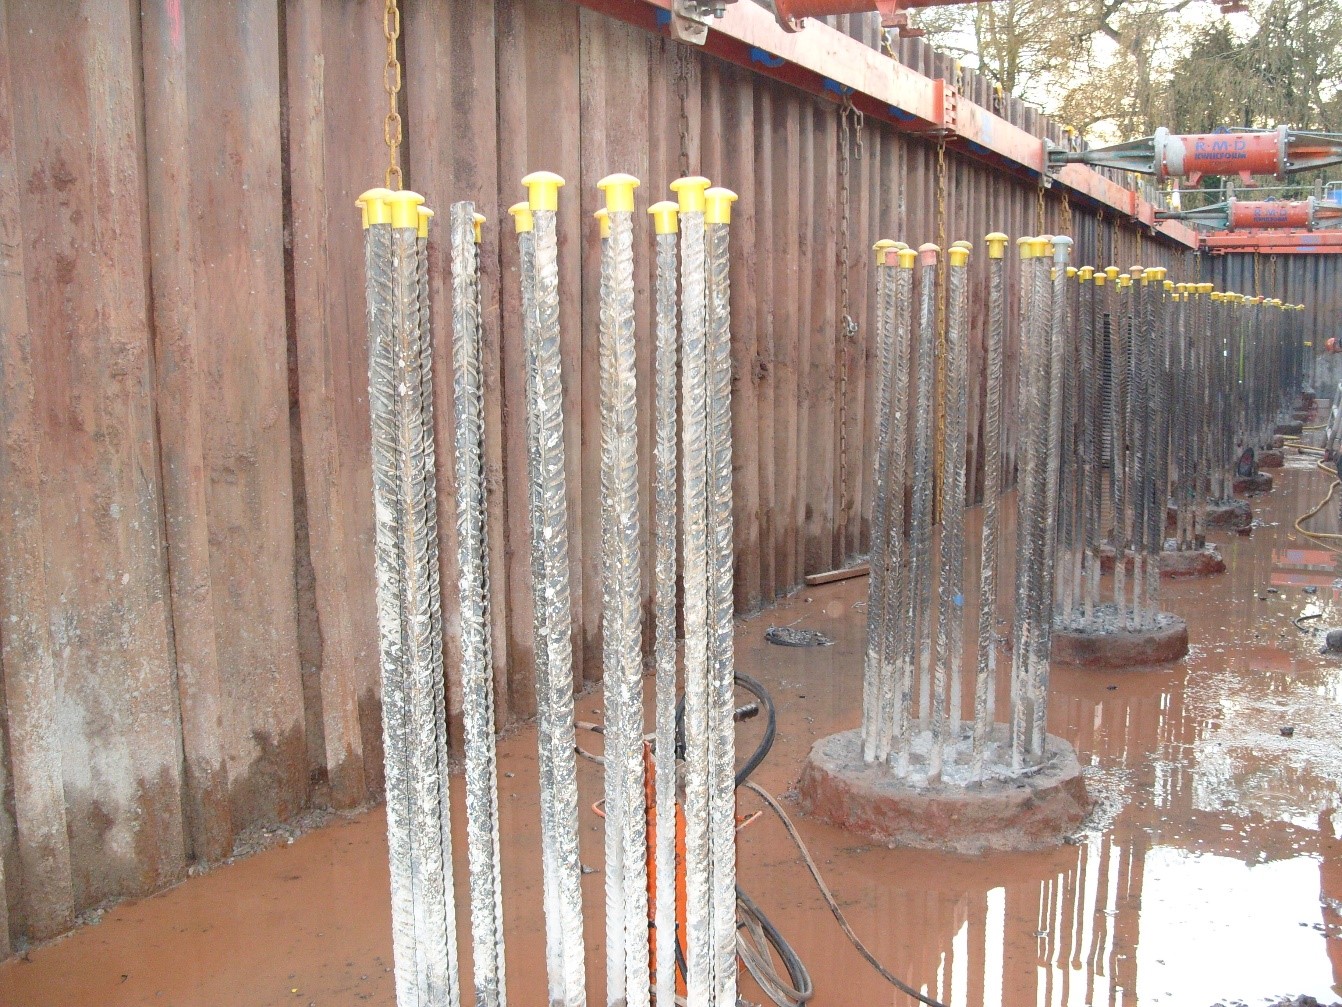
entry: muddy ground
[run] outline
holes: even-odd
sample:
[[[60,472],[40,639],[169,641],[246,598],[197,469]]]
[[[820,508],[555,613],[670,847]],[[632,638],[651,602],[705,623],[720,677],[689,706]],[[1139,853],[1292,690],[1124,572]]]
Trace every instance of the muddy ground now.
[[[953,1006],[1263,1004],[1306,995],[1331,1004],[1342,978],[1342,709],[1342,656],[1319,654],[1324,629],[1342,625],[1339,555],[1296,533],[1291,523],[1327,490],[1325,475],[1292,458],[1272,493],[1253,500],[1259,524],[1250,535],[1217,534],[1229,572],[1211,580],[1163,583],[1164,604],[1188,620],[1193,652],[1175,667],[1137,672],[1054,671],[1049,729],[1075,744],[1099,804],[1088,830],[1051,853],[970,858],[871,847],[835,829],[801,819],[799,828],[856,929],[895,972]],[[96,924],[0,965],[0,1003],[8,1007],[252,1007],[393,1004],[384,816],[377,809],[330,823],[150,898],[109,908]],[[858,723],[866,582],[858,580],[806,591],[739,626],[739,664],[771,688],[780,711],[779,742],[756,779],[776,794],[788,795],[813,740]],[[794,944],[815,978],[815,1005],[906,1004],[851,949],[826,911],[781,826],[767,816],[746,828],[740,840],[740,881]],[[544,1003],[534,732],[525,729],[504,740],[499,751],[509,998],[516,1005]],[[589,804],[600,797],[599,769],[584,762],[583,857],[588,866],[589,991],[595,1004],[601,997],[601,831]],[[762,642],[766,627],[793,623],[834,637],[832,648],[779,648]],[[579,718],[599,719],[597,698],[580,701]],[[748,979],[742,992],[756,1003],[763,998]],[[742,794],[742,811],[756,810],[754,795]],[[757,725],[747,725],[740,745],[751,744]],[[1334,517],[1314,526],[1336,531]]]

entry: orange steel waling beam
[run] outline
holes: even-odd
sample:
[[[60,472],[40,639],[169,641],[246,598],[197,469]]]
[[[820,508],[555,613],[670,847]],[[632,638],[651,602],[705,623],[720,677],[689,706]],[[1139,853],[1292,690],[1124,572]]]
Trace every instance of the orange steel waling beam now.
[[[1202,236],[1202,247],[1211,254],[1242,253],[1277,254],[1342,254],[1342,231],[1309,232],[1303,231],[1259,231],[1210,233]]]
[[[1046,161],[1043,140],[959,95],[948,81],[926,77],[820,22],[808,19],[800,32],[785,32],[768,10],[748,0],[728,4],[724,18],[711,20],[704,50],[717,57],[810,92],[835,98],[847,92],[857,108],[906,132],[930,137],[945,136],[949,148],[1033,181],[1043,178]],[[1069,164],[1056,173],[1053,182],[1086,202],[1151,227],[1152,232],[1189,248],[1198,246],[1198,232],[1176,221],[1155,221],[1155,207],[1124,187],[1084,165]],[[581,5],[663,35],[673,0],[577,0]]]

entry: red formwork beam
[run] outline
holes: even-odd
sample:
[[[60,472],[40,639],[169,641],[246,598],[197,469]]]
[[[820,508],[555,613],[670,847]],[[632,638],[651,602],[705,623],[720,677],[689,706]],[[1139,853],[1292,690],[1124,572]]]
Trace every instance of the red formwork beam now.
[[[1299,231],[1278,231],[1208,233],[1202,237],[1202,248],[1212,254],[1247,253],[1295,255],[1306,254],[1342,254],[1342,231],[1315,232]]]
[[[857,108],[908,133],[946,139],[948,147],[1033,181],[1045,179],[1046,157],[1043,140],[959,94],[947,80],[927,77],[820,22],[810,19],[800,31],[786,32],[767,9],[746,0],[728,4],[724,18],[711,20],[704,48],[710,54],[811,93],[835,97],[847,93]],[[1197,247],[1197,232],[1177,221],[1155,221],[1155,207],[1132,191],[1088,167],[1074,164],[1063,167],[1052,181],[1082,201],[1148,226],[1152,232],[1185,247]],[[665,33],[673,0],[577,0],[582,5],[655,32]]]

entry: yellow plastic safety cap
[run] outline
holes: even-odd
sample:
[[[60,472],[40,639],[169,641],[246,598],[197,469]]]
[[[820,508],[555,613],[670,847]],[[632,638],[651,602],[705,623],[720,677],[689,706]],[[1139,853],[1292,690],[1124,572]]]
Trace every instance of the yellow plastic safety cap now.
[[[962,267],[966,266],[970,255],[971,248],[967,247],[967,243],[963,243],[957,242],[950,247],[948,254],[950,264],[955,267]]]
[[[731,218],[731,205],[740,197],[732,190],[721,187],[712,187],[705,191],[705,222],[713,224],[730,224]]]
[[[656,234],[675,234],[678,230],[677,203],[669,200],[663,200],[652,204],[648,209],[648,213],[653,217],[654,229]]]
[[[417,231],[417,237],[427,239],[429,232],[429,222],[434,215],[434,210],[424,206],[420,206],[416,209],[418,214]]]
[[[389,208],[386,200],[396,194],[386,187],[376,187],[363,192],[356,202],[362,212],[365,227],[374,224],[385,224],[390,222]]]
[[[1112,266],[1105,267],[1104,271],[1109,280],[1112,281],[1116,280],[1119,276],[1121,271],[1118,267],[1110,265]]]
[[[674,180],[669,187],[676,194],[679,205],[679,212],[683,213],[696,212],[705,212],[705,192],[711,184],[710,180],[701,176],[687,176]]]
[[[929,242],[919,246],[917,252],[920,263],[925,266],[936,264],[941,250],[939,246],[934,243]]]
[[[1211,293],[1214,289],[1214,284],[1210,282],[1201,282],[1197,285],[1199,293]]]
[[[900,268],[912,270],[917,260],[918,253],[907,246],[898,250],[898,258]]]
[[[637,178],[629,174],[616,173],[606,176],[597,182],[597,188],[605,193],[606,201],[606,209],[610,212],[634,212],[634,190],[641,184]]]
[[[1003,258],[1010,239],[1007,235],[1001,232],[992,232],[985,236],[984,240],[988,248],[988,254],[990,258],[997,259]]]
[[[1022,260],[1036,257],[1036,238],[1029,236],[1022,236],[1017,239],[1017,244],[1019,255]]]
[[[1081,282],[1086,282],[1091,280],[1095,275],[1094,267],[1088,266],[1082,266],[1078,271],[1078,277]]]
[[[482,227],[486,220],[485,216],[476,212],[473,216],[473,235],[474,241],[477,245],[482,243]]]
[[[533,231],[534,221],[529,204],[524,201],[513,204],[508,211],[513,218],[515,233],[519,234]]]
[[[1164,267],[1154,267],[1147,270],[1151,279],[1155,280],[1164,281],[1167,276],[1168,270]]]
[[[391,224],[393,228],[409,228],[418,229],[418,216],[417,207],[424,202],[424,198],[417,193],[407,190],[401,190],[393,194],[387,201],[390,210]]]
[[[608,210],[605,208],[601,208],[593,212],[593,217],[598,221],[600,238],[605,239],[610,237],[610,223]]]
[[[1120,288],[1127,288],[1131,286],[1132,282],[1132,277],[1128,274],[1119,274],[1118,281]]]
[[[1065,273],[1066,277],[1070,279],[1076,277],[1079,271],[1076,267],[1070,266],[1066,266]]]
[[[879,266],[887,264],[887,260],[886,256],[887,250],[895,248],[896,243],[890,239],[881,239],[873,244],[872,249],[875,253],[876,263]]]
[[[1096,270],[1093,275],[1093,281],[1097,287],[1102,287],[1109,280],[1107,273],[1103,270]]]
[[[1172,281],[1167,279],[1162,281],[1164,290],[1168,292],[1175,290],[1175,283]]]
[[[526,175],[521,181],[523,186],[527,188],[529,206],[532,212],[541,211],[558,211],[558,189],[565,184],[565,180],[557,174],[549,171],[537,171]]]

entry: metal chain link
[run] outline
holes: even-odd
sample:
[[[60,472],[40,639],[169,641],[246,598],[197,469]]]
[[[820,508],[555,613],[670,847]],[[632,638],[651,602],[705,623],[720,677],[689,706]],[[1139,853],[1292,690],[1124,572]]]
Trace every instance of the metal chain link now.
[[[687,46],[680,43],[677,47],[676,83],[679,107],[679,152],[681,176],[688,176],[690,172],[690,129],[688,109],[692,56]]]
[[[1041,235],[1045,233],[1046,221],[1045,188],[1042,185],[1037,188],[1037,209],[1036,234]]]
[[[402,173],[400,163],[399,150],[402,140],[402,123],[399,111],[399,95],[402,85],[402,70],[398,55],[398,42],[401,32],[401,21],[397,0],[386,0],[383,16],[383,30],[388,55],[384,67],[384,89],[386,93],[388,110],[384,122],[384,141],[389,151],[389,161],[385,176],[385,184],[388,189],[398,190],[402,188]]]
[[[1061,234],[1074,237],[1072,233],[1073,223],[1073,215],[1071,201],[1064,195],[1061,200]]]
[[[852,264],[850,247],[851,211],[851,163],[854,146],[861,157],[863,117],[853,106],[850,95],[844,95],[838,107],[839,181],[840,223],[838,258],[841,326],[839,345],[839,481],[840,485],[839,520],[843,540],[840,547],[846,551],[846,530],[850,504],[848,434],[848,393],[850,348],[858,338],[858,326],[851,313],[850,290],[850,272]]]

